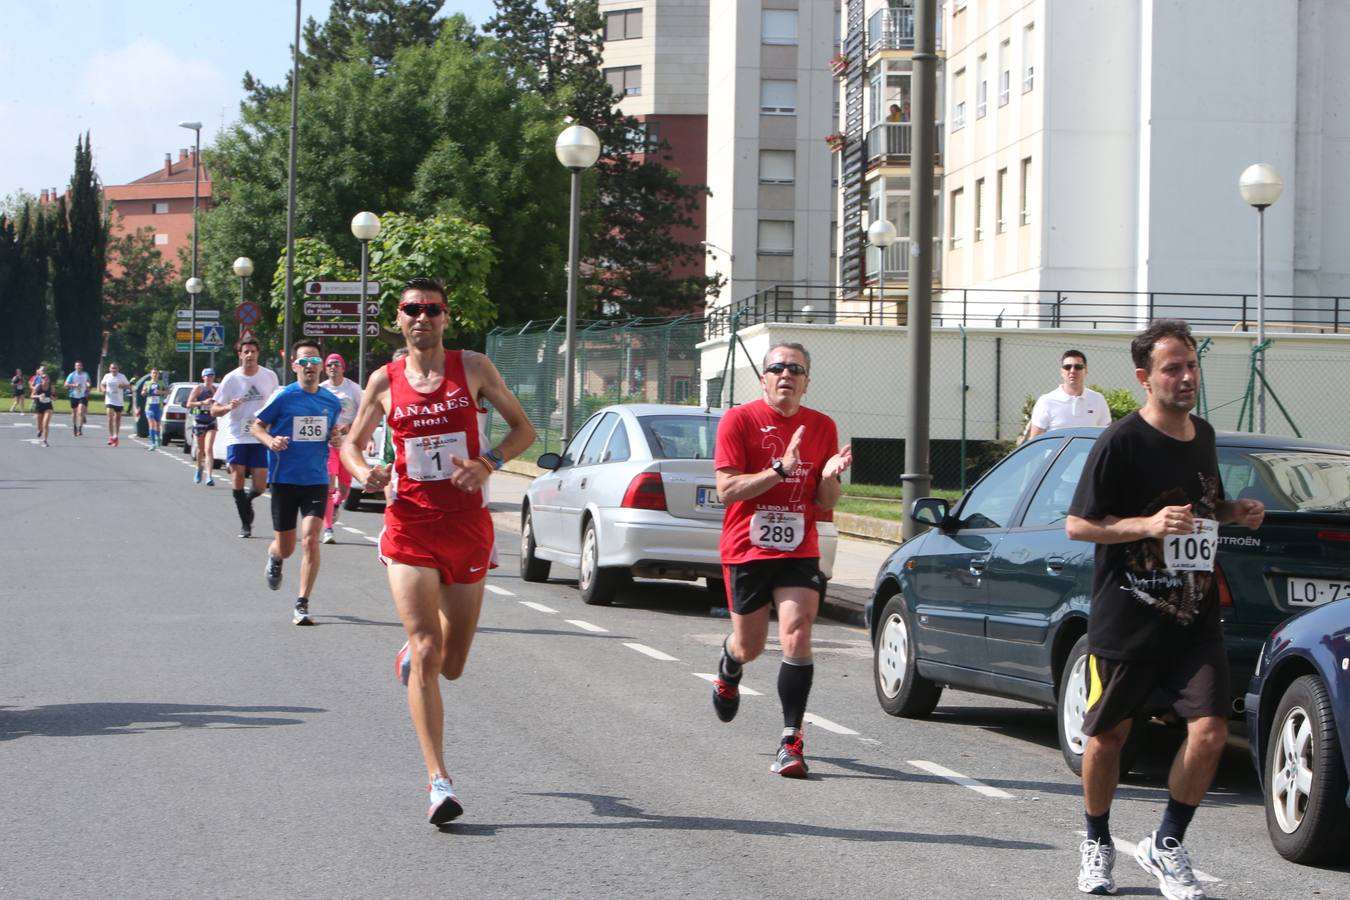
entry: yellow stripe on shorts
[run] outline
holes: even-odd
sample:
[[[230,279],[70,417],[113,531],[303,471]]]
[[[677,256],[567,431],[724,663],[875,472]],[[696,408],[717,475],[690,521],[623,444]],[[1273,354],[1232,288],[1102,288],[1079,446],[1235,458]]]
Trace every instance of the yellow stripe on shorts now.
[[[1097,667],[1098,659],[1093,655],[1088,655],[1089,687],[1086,709],[1091,710],[1101,698],[1103,691],[1103,684]]]

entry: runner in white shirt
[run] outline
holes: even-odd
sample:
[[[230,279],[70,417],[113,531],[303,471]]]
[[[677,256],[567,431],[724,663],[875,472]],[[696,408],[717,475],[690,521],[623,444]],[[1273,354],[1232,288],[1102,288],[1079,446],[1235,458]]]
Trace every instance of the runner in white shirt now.
[[[339,353],[330,353],[325,360],[325,370],[329,377],[320,386],[336,395],[342,406],[334,431],[340,437],[346,434],[356,417],[361,398],[361,390],[353,380],[345,378],[345,360]],[[339,447],[330,445],[328,468],[330,481],[321,540],[327,544],[335,543],[333,525],[337,517],[336,512],[337,506],[345,501],[350,491],[352,477],[340,460]]]
[[[65,380],[72,417],[72,429],[74,437],[82,436],[87,413],[90,384],[91,380],[88,373],[83,368],[82,362],[77,360],[74,364],[74,371],[68,374]]]
[[[1080,351],[1071,349],[1063,352],[1061,360],[1061,386],[1037,399],[1030,417],[1025,441],[1052,429],[1077,426],[1110,425],[1112,420],[1108,404],[1101,393],[1085,387],[1087,371],[1085,355]]]
[[[127,392],[131,390],[131,384],[124,374],[122,374],[118,362],[109,363],[109,370],[99,383],[105,397],[105,406],[109,436],[106,442],[108,446],[115,447],[119,445],[121,420]]]
[[[274,372],[259,365],[260,348],[257,340],[250,337],[236,343],[240,366],[228,373],[220,383],[210,405],[211,414],[219,419],[230,441],[226,451],[226,459],[230,473],[234,497],[241,524],[239,538],[250,538],[254,514],[251,501],[266,490],[268,466],[267,450],[250,431],[254,417],[280,385]],[[245,484],[250,470],[252,474],[252,488],[246,489]]]

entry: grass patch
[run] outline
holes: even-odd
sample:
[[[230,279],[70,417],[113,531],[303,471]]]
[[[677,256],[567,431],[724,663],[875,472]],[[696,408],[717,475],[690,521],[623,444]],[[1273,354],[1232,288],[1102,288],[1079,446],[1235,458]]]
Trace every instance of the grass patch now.
[[[104,402],[101,397],[90,398],[86,408],[86,415],[105,415],[106,411]],[[70,401],[65,398],[53,398],[53,413],[59,415],[63,414],[68,416],[70,412]],[[34,410],[31,398],[25,398],[24,415],[32,415]],[[0,406],[0,412],[9,412],[9,405]],[[124,411],[130,419],[130,407],[125,407]],[[12,404],[12,396],[7,398]]]
[[[858,486],[848,485],[834,510],[848,514],[866,516],[898,522],[903,520],[900,488],[891,486],[862,485]],[[958,489],[931,489],[928,496],[939,497],[953,503],[962,495]],[[883,499],[869,493],[873,488],[894,491],[895,499]],[[849,487],[863,487],[865,496],[850,496]]]

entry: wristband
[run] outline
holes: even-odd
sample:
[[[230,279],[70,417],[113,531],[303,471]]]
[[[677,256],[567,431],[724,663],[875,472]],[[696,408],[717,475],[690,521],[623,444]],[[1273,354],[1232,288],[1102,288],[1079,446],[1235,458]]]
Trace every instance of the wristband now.
[[[481,455],[475,458],[475,461],[483,465],[490,476],[495,470],[495,469],[490,460],[485,456]]]
[[[494,469],[501,469],[506,461],[504,455],[498,449],[494,448],[488,450],[485,455],[493,465]]]

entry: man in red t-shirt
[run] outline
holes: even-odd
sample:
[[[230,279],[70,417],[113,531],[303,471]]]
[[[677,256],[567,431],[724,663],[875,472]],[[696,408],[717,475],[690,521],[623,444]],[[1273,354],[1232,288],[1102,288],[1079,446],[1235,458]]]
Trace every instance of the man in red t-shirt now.
[[[851,446],[838,447],[836,424],[826,415],[800,405],[809,384],[810,356],[801,344],[781,342],[771,347],[764,360],[763,398],[729,410],[719,424],[715,455],[718,492],[726,507],[720,550],[733,630],[724,642],[712,700],[719,719],[729,723],[737,713],[743,666],[763,653],[768,633],[771,606],[777,606],[783,658],[778,677],[778,691],[784,714],[784,731],[772,771],[785,777],[806,778],[801,729],[813,677],[811,632],[825,584],[820,568],[816,521],[818,513],[832,509],[843,492],[838,476],[851,466]]]

